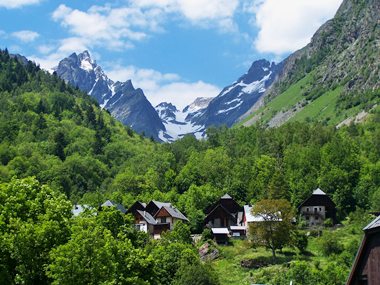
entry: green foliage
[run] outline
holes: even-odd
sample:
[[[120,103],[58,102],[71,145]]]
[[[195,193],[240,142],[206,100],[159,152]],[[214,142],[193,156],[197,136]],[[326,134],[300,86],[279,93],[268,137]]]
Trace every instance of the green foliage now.
[[[210,265],[206,264],[206,265],[198,263],[200,264],[188,264],[182,265],[178,272],[174,281],[172,285],[186,285],[190,284],[197,285],[219,285],[220,283],[218,278],[216,274]]]
[[[342,252],[343,251],[343,247],[339,240],[337,236],[331,233],[329,233],[325,232],[320,242],[320,245],[322,253],[326,256],[329,256],[334,254],[338,254]]]
[[[69,227],[68,220],[71,215],[71,203],[66,200],[63,195],[53,190],[46,186],[42,186],[33,178],[18,180],[13,179],[10,183],[0,184],[0,260],[2,265],[2,269],[7,272],[7,279],[13,281],[9,283],[26,284],[48,284],[48,279],[45,274],[44,268],[49,261],[49,254],[50,250],[66,242],[69,236]]]
[[[263,200],[257,203],[256,203],[252,210],[252,215],[259,216],[264,220],[262,222],[252,223],[249,229],[249,233],[254,245],[262,245],[271,250],[274,258],[276,257],[276,250],[281,249],[285,246],[291,244],[291,236],[293,228],[292,221],[294,216],[293,215],[291,206],[289,202],[285,200]]]

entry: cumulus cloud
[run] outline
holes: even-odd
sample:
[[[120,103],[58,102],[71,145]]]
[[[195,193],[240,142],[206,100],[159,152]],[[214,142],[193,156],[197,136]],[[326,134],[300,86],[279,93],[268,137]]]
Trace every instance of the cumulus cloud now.
[[[41,2],[41,0],[0,0],[0,7],[3,7],[9,9],[19,8],[23,6],[35,4],[37,4]]]
[[[147,32],[152,31],[157,31],[159,25],[160,13],[155,10],[143,11],[135,7],[128,7],[112,8],[108,6],[93,6],[86,11],[81,11],[77,9],[73,9],[63,4],[62,4],[53,12],[52,17],[54,21],[60,22],[61,26],[68,29],[71,34],[76,38],[80,38],[86,42],[90,42],[94,45],[99,45],[104,46],[110,49],[122,49],[129,48],[133,46],[132,42],[144,40],[147,36]]]
[[[342,0],[275,0],[257,0],[251,10],[255,13],[255,25],[259,28],[259,32],[254,44],[256,49],[261,52],[273,53],[279,55],[294,51],[306,45],[310,40],[315,31],[325,22],[329,19],[333,17],[339,6],[342,2]]]
[[[155,7],[161,9],[166,13],[178,14],[188,21],[195,25],[207,27],[217,27],[222,29],[233,30],[234,26],[233,17],[239,5],[239,0],[132,0],[133,6],[141,8],[150,8]]]
[[[197,97],[215,97],[220,92],[220,88],[214,85],[206,83],[202,81],[192,82],[184,82],[179,75],[172,73],[164,73],[151,69],[143,69],[132,66],[125,67],[119,66],[113,66],[107,73],[112,80],[124,81],[130,78],[135,86],[143,89],[146,96],[153,106],[155,106],[164,101],[174,104],[177,108],[182,109],[194,101]]]
[[[21,31],[13,32],[12,35],[14,37],[25,43],[32,42],[36,40],[40,35],[36,32],[27,30],[23,30]]]

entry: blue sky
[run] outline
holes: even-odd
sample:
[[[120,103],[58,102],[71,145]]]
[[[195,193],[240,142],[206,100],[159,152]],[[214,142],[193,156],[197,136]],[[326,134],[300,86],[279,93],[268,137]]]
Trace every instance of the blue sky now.
[[[0,0],[0,36],[1,48],[7,47],[13,53],[20,53],[34,60],[47,69],[57,65],[58,61],[74,52],[80,52],[87,49],[113,80],[124,81],[131,78],[136,87],[141,87],[154,105],[164,101],[170,101],[182,108],[198,97],[216,96],[222,88],[230,84],[247,71],[252,61],[262,58],[279,61],[292,52],[306,45],[318,27],[334,15],[342,0],[115,0],[106,1],[90,0],[86,1],[12,0]]]

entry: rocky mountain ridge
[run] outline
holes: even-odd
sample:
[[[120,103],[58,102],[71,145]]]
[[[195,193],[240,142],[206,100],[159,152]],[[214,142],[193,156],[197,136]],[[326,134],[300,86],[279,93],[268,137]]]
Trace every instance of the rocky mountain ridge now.
[[[107,109],[113,116],[124,124],[128,125],[138,133],[143,133],[147,136],[153,137],[154,139],[159,140],[158,133],[166,130],[155,110],[145,96],[143,91],[139,88],[135,89],[130,79],[125,82],[115,82],[108,78],[102,69],[91,57],[89,51],[85,51],[79,54],[74,53],[68,57],[60,61],[56,69],[57,75],[70,84],[77,87],[91,96],[95,98],[101,107]]]

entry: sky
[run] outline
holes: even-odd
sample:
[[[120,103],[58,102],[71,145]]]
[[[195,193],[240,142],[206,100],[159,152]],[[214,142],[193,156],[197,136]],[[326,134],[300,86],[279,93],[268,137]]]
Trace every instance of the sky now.
[[[107,1],[91,0],[82,1],[74,0],[0,0],[0,48],[7,48],[12,53],[19,53],[35,61],[47,70],[57,66],[60,60],[75,52],[79,53],[88,49],[92,56],[113,81],[125,81],[131,78],[135,87],[142,88],[153,105],[165,101],[174,103],[181,109],[199,97],[214,97],[226,86],[230,85],[248,70],[253,61],[263,58],[273,61],[280,61],[293,52],[307,44],[316,30],[325,22],[334,16],[342,0],[111,0]]]

